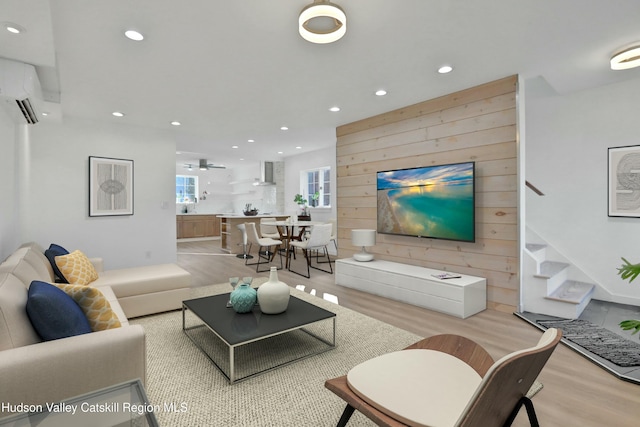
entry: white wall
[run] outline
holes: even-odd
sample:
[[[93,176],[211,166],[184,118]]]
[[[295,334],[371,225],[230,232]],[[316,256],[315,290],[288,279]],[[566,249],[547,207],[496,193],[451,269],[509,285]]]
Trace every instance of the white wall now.
[[[19,237],[21,241],[35,241],[46,247],[54,241],[69,250],[80,249],[89,256],[102,256],[107,269],[171,262],[176,261],[175,196],[175,143],[168,134],[156,130],[86,121],[77,119],[65,119],[63,124],[40,123],[29,127],[31,133],[27,167],[19,173],[28,184],[25,190],[26,200],[20,214],[26,226]],[[134,216],[88,217],[88,159],[90,155],[134,160]]]
[[[230,184],[233,196],[233,213],[240,214],[244,211],[246,205],[251,203],[251,208],[257,208],[260,214],[268,213],[279,214],[282,212],[282,203],[278,201],[278,192],[282,192],[284,187],[284,175],[282,171],[284,164],[281,162],[274,162],[274,175],[275,185],[254,185],[254,183],[260,180],[261,174],[261,167],[260,162],[247,162],[245,166],[240,168],[237,167],[233,169],[233,179]]]
[[[0,261],[5,259],[8,255],[16,249],[20,244],[17,231],[18,227],[17,204],[16,161],[16,151],[18,126],[10,119],[5,109],[0,108],[0,194],[2,194],[2,201],[0,204]]]
[[[640,219],[607,217],[607,148],[640,144],[638,99],[640,99],[640,79],[561,96],[557,94],[540,78],[526,82],[526,179],[545,193],[544,197],[535,196],[532,191],[527,190],[526,223],[596,281],[615,295],[610,300],[633,304],[640,304],[640,282],[629,284],[618,277],[616,269],[621,263],[620,256],[640,263]]]
[[[316,221],[328,221],[336,218],[337,213],[336,204],[337,183],[336,178],[336,149],[335,144],[329,148],[323,149],[294,156],[287,157],[285,160],[285,199],[284,203],[285,211],[284,213],[288,215],[297,215],[299,209],[297,204],[293,201],[296,194],[301,192],[300,185],[300,172],[304,170],[319,168],[327,166],[331,167],[331,184],[333,187],[331,194],[331,208],[310,208],[312,220]]]
[[[194,204],[187,204],[190,213],[194,211],[201,214],[219,214],[233,211],[233,202],[232,189],[229,184],[233,179],[233,171],[230,169],[213,169],[202,171],[196,167],[191,171],[185,168],[183,163],[176,163],[176,175],[198,176],[199,190],[198,203]],[[176,204],[176,213],[181,213],[185,204]],[[206,199],[202,201],[202,195],[203,191],[207,191]]]
[[[275,185],[253,185],[261,178],[261,162],[247,162],[244,166],[225,169],[215,169],[200,171],[197,167],[190,171],[184,168],[184,162],[176,162],[176,175],[183,175],[198,176],[200,200],[196,203],[176,204],[176,214],[182,213],[186,204],[189,213],[208,214],[215,214],[230,213],[241,214],[245,207],[249,203],[261,213],[270,213],[279,214],[283,211],[284,171],[284,162],[277,161],[273,162],[273,172]],[[202,194],[205,190],[209,193],[205,200],[201,200]]]

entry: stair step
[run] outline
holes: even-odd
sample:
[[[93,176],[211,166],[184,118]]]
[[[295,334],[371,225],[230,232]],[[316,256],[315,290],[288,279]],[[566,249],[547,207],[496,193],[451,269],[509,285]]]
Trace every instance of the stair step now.
[[[543,261],[540,266],[540,273],[534,276],[548,279],[561,272],[569,266],[569,264],[560,262],[552,261]]]
[[[579,304],[583,302],[586,297],[590,297],[595,288],[595,285],[587,283],[570,280],[566,281],[551,294],[545,298],[547,299],[565,302],[573,304]]]
[[[546,248],[548,246],[545,244],[541,244],[527,243],[525,246],[527,250],[528,250],[531,252],[536,252]]]

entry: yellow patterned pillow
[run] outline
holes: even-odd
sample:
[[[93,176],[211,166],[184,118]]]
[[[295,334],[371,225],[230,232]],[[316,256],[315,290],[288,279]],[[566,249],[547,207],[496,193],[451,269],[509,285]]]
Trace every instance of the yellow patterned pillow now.
[[[70,284],[56,283],[55,285],[62,290],[74,300],[80,307],[86,316],[93,332],[120,327],[121,324],[117,316],[112,310],[110,303],[98,289],[90,286],[86,286]]]
[[[79,250],[75,250],[69,254],[55,257],[55,262],[58,268],[69,284],[86,285],[98,279],[98,274],[89,259]]]

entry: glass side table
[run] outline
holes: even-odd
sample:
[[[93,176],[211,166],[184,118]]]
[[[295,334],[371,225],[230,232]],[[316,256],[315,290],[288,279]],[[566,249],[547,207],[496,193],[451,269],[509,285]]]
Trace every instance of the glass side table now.
[[[33,426],[46,427],[159,427],[154,412],[155,406],[150,404],[140,380],[138,379],[112,386],[65,400],[61,402],[52,402],[40,405],[25,405],[16,409],[19,411],[24,408],[27,412],[22,412],[13,414],[0,420],[0,427],[29,427]]]

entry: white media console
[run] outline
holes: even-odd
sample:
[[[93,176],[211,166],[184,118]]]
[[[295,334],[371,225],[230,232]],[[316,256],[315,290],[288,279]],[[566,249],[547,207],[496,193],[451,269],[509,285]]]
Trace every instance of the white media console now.
[[[433,276],[448,272],[382,260],[375,260],[368,262],[360,262],[350,258],[335,260],[335,284],[347,287],[448,314],[462,318],[468,317],[486,309],[486,279],[462,274],[460,278],[440,279]]]

